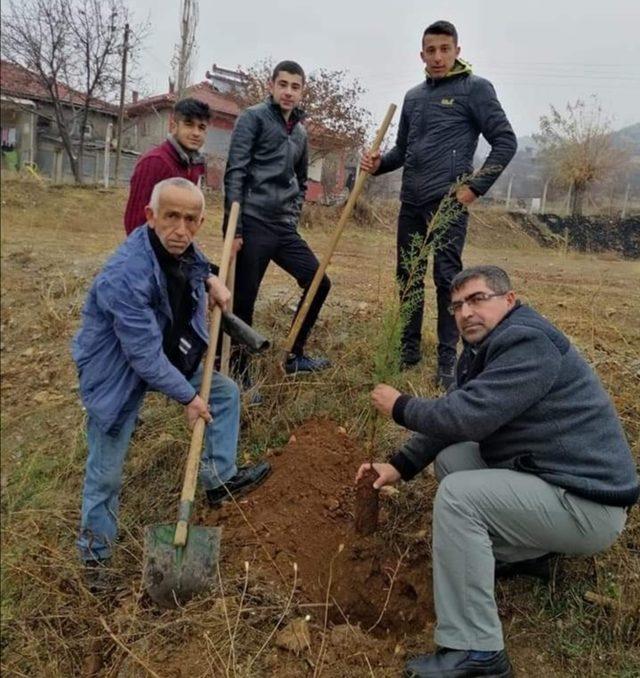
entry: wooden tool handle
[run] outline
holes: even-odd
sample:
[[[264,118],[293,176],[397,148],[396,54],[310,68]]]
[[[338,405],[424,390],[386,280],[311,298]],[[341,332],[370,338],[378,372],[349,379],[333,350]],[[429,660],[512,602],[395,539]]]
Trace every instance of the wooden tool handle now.
[[[231,337],[226,332],[223,336],[220,369],[220,373],[226,376],[229,376],[231,345]],[[231,293],[231,298],[229,304],[229,311],[233,311],[234,294],[236,267],[236,258],[234,257],[229,269],[228,279],[227,279],[226,284]]]
[[[288,356],[294,344],[316,294],[327,267],[335,250],[337,243],[353,210],[366,181],[368,173],[360,171],[345,206],[342,211],[339,221],[328,247],[314,277],[283,346],[283,361]],[[396,104],[391,104],[377,133],[369,153],[374,153],[378,151],[396,109]]]
[[[185,546],[187,537],[189,519],[196,489],[198,472],[205,430],[205,421],[200,416],[193,427],[190,446],[186,464],[185,475],[181,494],[179,512],[174,539],[174,546]],[[202,400],[208,404],[210,395],[214,364],[221,323],[222,311],[217,304],[211,312],[209,331],[209,343],[204,363],[202,380],[199,394]],[[234,202],[231,208],[218,277],[223,281],[227,280],[233,243],[239,214],[239,203]]]

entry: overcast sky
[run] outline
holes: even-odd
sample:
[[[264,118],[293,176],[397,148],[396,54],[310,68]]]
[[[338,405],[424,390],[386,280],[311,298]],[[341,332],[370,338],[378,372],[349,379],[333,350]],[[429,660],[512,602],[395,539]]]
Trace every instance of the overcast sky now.
[[[423,66],[419,58],[420,38],[425,27],[434,20],[447,19],[457,25],[463,57],[472,63],[475,72],[491,80],[518,136],[536,131],[539,117],[547,111],[550,103],[562,108],[567,102],[597,94],[615,129],[640,121],[640,0],[535,0],[527,2],[508,0],[315,0],[200,0],[197,61],[193,80],[200,81],[213,63],[227,68],[250,65],[263,58],[295,59],[309,72],[316,68],[347,69],[368,91],[362,102],[380,121],[389,103],[401,104],[406,90],[423,79]],[[145,94],[166,92],[172,52],[179,35],[179,0],[129,0],[137,18],[149,18],[151,28],[138,68]]]

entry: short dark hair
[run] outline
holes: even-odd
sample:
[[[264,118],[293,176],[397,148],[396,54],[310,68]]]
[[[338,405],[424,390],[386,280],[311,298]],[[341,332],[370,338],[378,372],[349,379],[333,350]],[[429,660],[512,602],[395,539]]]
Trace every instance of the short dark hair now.
[[[457,291],[470,281],[479,278],[483,278],[488,286],[494,293],[501,294],[505,294],[513,289],[507,272],[497,266],[491,265],[480,265],[467,268],[458,273],[453,279],[451,283],[450,290],[452,293]]]
[[[209,122],[211,118],[211,109],[207,103],[191,97],[187,97],[177,101],[173,108],[173,113],[174,119],[182,119],[186,121],[195,120],[202,120]]]
[[[271,79],[272,82],[276,82],[275,81],[279,72],[284,71],[288,73],[293,74],[300,75],[304,85],[306,78],[305,73],[303,69],[297,62],[289,60],[285,60],[278,63],[275,67],[272,74]]]
[[[423,40],[426,35],[447,35],[453,38],[455,46],[458,44],[458,34],[456,28],[451,22],[444,20],[439,20],[429,25],[425,30],[423,34]]]

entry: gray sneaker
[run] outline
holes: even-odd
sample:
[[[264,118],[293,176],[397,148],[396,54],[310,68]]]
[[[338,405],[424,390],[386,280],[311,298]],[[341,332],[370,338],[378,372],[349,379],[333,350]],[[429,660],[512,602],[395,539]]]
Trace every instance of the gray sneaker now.
[[[325,358],[312,358],[306,355],[302,355],[290,354],[284,365],[285,372],[290,375],[301,373],[310,373],[322,371],[331,367],[331,362]]]

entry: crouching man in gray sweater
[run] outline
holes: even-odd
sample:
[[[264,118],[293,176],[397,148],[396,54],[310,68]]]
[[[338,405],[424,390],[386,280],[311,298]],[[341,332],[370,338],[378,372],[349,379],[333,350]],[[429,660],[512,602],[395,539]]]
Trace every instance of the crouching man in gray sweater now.
[[[410,479],[432,462],[440,484],[433,507],[433,580],[437,623],[434,640],[440,649],[436,654],[416,656],[407,663],[405,676],[513,676],[506,652],[494,596],[494,577],[507,572],[536,573],[552,553],[589,555],[610,547],[624,528],[628,507],[637,502],[640,491],[636,468],[615,409],[594,371],[560,331],[531,308],[518,302],[506,272],[496,266],[480,266],[464,270],[453,279],[450,309],[466,345],[456,367],[456,385],[443,397],[432,400],[405,395],[382,383],[371,393],[374,407],[415,433],[387,463],[373,463],[379,475],[374,488]],[[366,463],[358,470],[358,478],[370,465]]]

